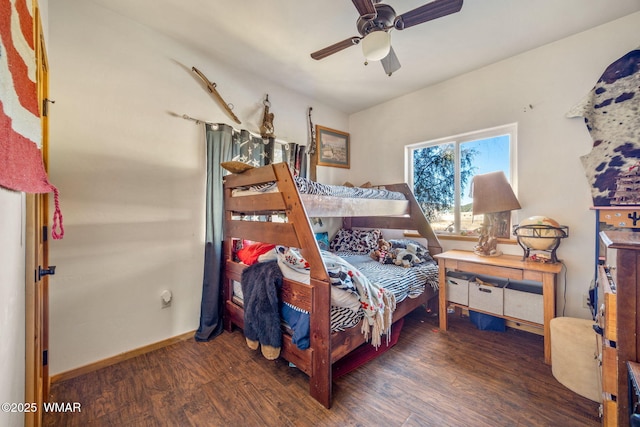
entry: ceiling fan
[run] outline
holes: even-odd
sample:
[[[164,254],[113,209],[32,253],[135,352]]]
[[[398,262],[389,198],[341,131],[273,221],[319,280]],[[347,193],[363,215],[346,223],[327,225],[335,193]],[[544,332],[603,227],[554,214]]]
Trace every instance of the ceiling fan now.
[[[351,0],[360,15],[357,21],[356,26],[360,36],[354,36],[312,53],[311,58],[319,60],[352,46],[362,43],[363,53],[366,59],[365,66],[370,61],[381,61],[386,74],[390,76],[401,67],[390,42],[390,33],[392,29],[401,30],[461,11],[463,0],[435,0],[398,16],[392,7],[377,0]]]

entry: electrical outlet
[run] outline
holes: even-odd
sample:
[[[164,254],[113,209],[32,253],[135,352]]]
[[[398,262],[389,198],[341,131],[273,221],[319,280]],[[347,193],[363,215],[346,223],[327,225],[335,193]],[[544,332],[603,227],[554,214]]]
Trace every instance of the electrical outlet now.
[[[589,308],[590,298],[588,293],[587,293],[583,295],[583,308]]]
[[[171,306],[172,298],[172,294],[170,291],[166,290],[161,293],[161,308],[167,308]]]

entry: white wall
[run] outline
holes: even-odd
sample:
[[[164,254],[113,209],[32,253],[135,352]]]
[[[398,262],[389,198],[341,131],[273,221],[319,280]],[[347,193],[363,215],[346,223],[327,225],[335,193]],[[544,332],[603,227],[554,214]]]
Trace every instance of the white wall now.
[[[523,209],[517,212],[518,218],[523,219],[533,215],[547,215],[570,227],[570,237],[562,241],[557,253],[566,265],[566,310],[563,279],[558,289],[558,315],[589,318],[589,312],[582,307],[582,296],[589,288],[594,273],[595,220],[589,188],[579,158],[590,151],[592,140],[582,120],[565,118],[565,113],[588,93],[608,65],[637,46],[640,12],[607,24],[472,72],[352,115],[349,128],[352,136],[352,182],[363,182],[375,176],[377,182],[403,181],[404,145],[515,122],[518,123],[517,169],[518,173],[518,197]],[[471,246],[449,241],[442,241],[446,249]],[[523,253],[518,246],[502,245],[505,252]],[[379,155],[373,157],[367,154],[372,149],[373,140]]]
[[[24,217],[25,213],[23,193],[13,192],[0,187],[0,344],[0,399],[0,403],[9,402],[19,403],[24,401],[25,383],[25,252]],[[0,426],[16,426],[23,425],[23,414],[0,411]]]
[[[50,177],[60,191],[65,230],[64,240],[51,242],[51,264],[59,267],[50,282],[50,370],[53,375],[198,328],[203,268],[205,150],[203,128],[178,116],[185,114],[208,121],[232,123],[190,69],[195,65],[214,82],[225,99],[233,104],[242,124],[235,127],[257,131],[262,118],[262,101],[268,92],[277,138],[307,144],[307,108],[312,105],[314,121],[330,127],[347,129],[348,116],[241,70],[232,69],[201,52],[196,52],[92,3],[78,0],[60,0],[49,3],[48,44],[50,67],[50,97],[56,101],[51,110]],[[160,293],[167,288],[175,295],[171,308],[161,310]],[[338,179],[332,170],[319,171],[320,180]]]

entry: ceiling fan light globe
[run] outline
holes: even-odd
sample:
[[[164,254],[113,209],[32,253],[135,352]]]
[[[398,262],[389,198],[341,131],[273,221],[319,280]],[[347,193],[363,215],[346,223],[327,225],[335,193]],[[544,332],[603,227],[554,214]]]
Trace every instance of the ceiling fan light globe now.
[[[375,31],[368,34],[361,42],[363,54],[368,61],[378,61],[386,57],[389,53],[391,46],[390,33],[383,31]]]

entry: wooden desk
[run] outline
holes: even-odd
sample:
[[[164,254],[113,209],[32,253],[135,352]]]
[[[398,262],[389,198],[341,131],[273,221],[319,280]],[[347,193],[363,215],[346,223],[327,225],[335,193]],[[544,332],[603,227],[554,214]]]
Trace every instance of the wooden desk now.
[[[446,273],[449,270],[492,276],[513,280],[528,280],[542,283],[543,294],[544,320],[542,325],[544,338],[544,353],[545,363],[551,364],[550,325],[551,319],[555,317],[556,294],[556,286],[557,276],[562,270],[562,263],[549,264],[525,261],[520,256],[504,255],[497,257],[481,257],[469,251],[453,250],[433,256],[437,259],[439,266],[439,313],[440,330],[448,330],[447,309],[449,304],[447,296]],[[503,316],[498,316],[519,322],[520,319]]]

